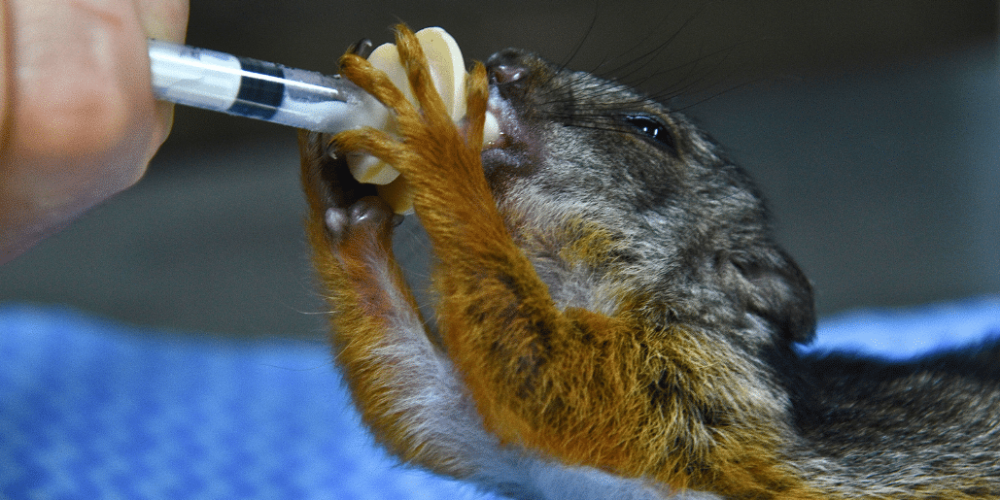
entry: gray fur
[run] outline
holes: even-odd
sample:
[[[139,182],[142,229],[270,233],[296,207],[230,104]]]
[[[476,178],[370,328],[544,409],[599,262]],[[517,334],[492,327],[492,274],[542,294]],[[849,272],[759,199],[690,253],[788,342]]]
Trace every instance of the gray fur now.
[[[812,339],[815,321],[810,284],[788,255],[775,244],[762,198],[746,174],[725,157],[718,146],[687,119],[627,88],[588,74],[560,69],[520,50],[507,50],[493,56],[487,66],[521,66],[525,77],[513,82],[493,82],[490,105],[502,118],[511,139],[506,147],[518,153],[484,153],[484,167],[502,211],[519,214],[509,227],[516,236],[553,233],[553,222],[579,215],[616,230],[628,246],[613,274],[601,275],[598,269],[570,269],[541,249],[527,246],[538,270],[561,302],[602,310],[609,281],[648,291],[674,307],[668,315],[702,326],[764,368],[762,397],[775,399],[776,408],[786,408],[788,439],[786,457],[814,484],[849,497],[933,498],[961,494],[985,498],[1000,498],[1000,348],[997,343],[908,363],[844,356],[798,357],[790,346]],[[630,115],[648,115],[661,121],[671,132],[670,142],[653,142],[621,119]]]

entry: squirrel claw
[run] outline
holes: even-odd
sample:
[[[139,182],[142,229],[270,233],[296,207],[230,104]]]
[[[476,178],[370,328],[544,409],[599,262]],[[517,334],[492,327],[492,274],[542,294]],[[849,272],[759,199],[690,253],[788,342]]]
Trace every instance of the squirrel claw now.
[[[381,228],[392,223],[393,213],[387,202],[376,196],[366,196],[357,201],[349,208],[350,222],[351,226],[373,226],[377,228]]]
[[[397,226],[402,217],[394,213],[390,206],[383,200],[376,196],[364,196],[347,208],[328,208],[324,215],[324,222],[334,241],[342,243],[354,240],[363,233],[370,233],[365,236],[374,236],[380,239],[389,239],[393,228]]]

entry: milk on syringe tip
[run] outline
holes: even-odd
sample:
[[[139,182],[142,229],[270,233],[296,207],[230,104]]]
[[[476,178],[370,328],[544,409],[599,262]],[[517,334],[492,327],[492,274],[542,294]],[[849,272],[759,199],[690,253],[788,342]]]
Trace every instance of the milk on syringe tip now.
[[[180,104],[322,132],[333,133],[365,126],[382,127],[388,117],[389,111],[371,96],[349,81],[313,72],[247,58],[240,58],[220,52],[184,46],[156,40],[149,40],[153,92],[156,98]]]

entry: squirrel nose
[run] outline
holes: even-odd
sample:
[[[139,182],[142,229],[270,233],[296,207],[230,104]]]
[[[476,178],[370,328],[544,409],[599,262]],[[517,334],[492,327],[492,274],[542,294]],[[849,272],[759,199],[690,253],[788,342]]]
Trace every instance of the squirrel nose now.
[[[490,82],[498,84],[506,84],[515,82],[522,79],[528,70],[522,66],[500,65],[489,69]]]
[[[486,66],[490,83],[500,85],[513,84],[524,80],[527,75],[529,70],[527,65],[523,62],[524,56],[521,52],[515,49],[508,49],[497,53],[490,57],[486,62]]]

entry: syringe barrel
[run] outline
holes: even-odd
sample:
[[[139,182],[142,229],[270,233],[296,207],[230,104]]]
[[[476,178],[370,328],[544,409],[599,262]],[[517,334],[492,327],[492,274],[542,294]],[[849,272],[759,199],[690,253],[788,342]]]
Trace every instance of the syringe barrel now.
[[[349,81],[315,72],[290,68],[249,58],[240,58],[220,52],[195,48],[154,40],[149,40],[153,92],[156,98],[180,104],[317,131],[331,133],[364,126],[382,128],[389,117],[388,111],[371,96]]]

